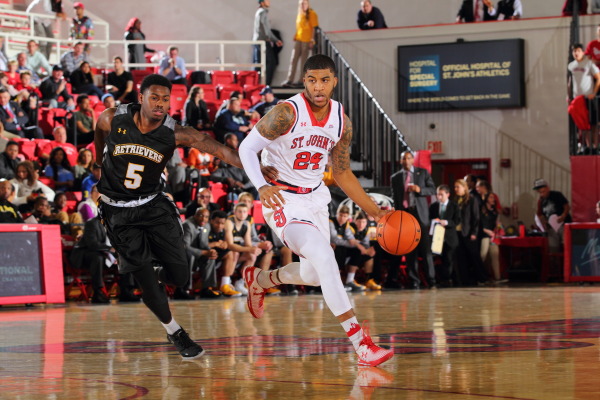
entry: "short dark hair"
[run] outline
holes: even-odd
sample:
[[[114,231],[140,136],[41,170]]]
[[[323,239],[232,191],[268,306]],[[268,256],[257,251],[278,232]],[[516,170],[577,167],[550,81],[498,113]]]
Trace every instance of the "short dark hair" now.
[[[0,87],[0,94],[3,93],[8,93],[8,90],[4,87]]]
[[[89,96],[85,94],[82,94],[77,97],[77,105],[81,105],[85,99],[89,99]]]
[[[213,211],[210,217],[210,219],[211,221],[217,219],[217,218],[221,218],[225,219],[227,218],[227,214],[224,211],[218,210],[214,211]]]
[[[161,75],[157,74],[150,74],[144,78],[141,84],[140,89],[140,93],[144,94],[149,87],[153,85],[163,86],[167,88],[171,91],[172,85],[170,81],[165,77]]]
[[[450,194],[450,188],[449,186],[445,184],[442,184],[437,187],[438,192],[439,191],[444,191],[449,194]]]
[[[317,54],[308,58],[305,63],[303,67],[303,73],[305,73],[309,70],[314,70],[329,69],[335,75],[337,75],[336,66],[333,60],[329,57],[325,55],[321,54]]]
[[[122,62],[123,62],[122,58],[120,56],[116,56],[114,57],[113,58],[113,62],[117,60],[117,59]]]
[[[580,43],[576,43],[571,46],[571,50],[574,50],[579,48],[580,49],[584,50],[584,46]]]
[[[7,142],[5,147],[6,149],[9,145],[10,146],[14,145],[18,147],[20,145],[15,141],[11,140]]]

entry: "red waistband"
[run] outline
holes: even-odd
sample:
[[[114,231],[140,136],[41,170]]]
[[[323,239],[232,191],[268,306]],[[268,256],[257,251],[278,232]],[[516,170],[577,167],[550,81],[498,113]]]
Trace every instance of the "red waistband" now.
[[[308,188],[295,186],[283,181],[271,180],[271,184],[279,186],[285,189],[283,189],[283,190],[288,192],[300,194],[305,194],[310,193],[314,191],[319,187],[320,187],[321,183],[316,187],[314,188]]]

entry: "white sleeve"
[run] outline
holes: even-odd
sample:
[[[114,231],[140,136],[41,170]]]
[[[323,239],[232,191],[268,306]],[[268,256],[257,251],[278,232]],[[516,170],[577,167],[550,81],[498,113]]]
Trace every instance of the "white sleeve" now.
[[[249,134],[243,140],[238,150],[240,159],[247,175],[257,190],[261,187],[268,184],[264,178],[260,168],[260,164],[257,153],[269,145],[271,141],[263,137],[256,128],[253,128]]]

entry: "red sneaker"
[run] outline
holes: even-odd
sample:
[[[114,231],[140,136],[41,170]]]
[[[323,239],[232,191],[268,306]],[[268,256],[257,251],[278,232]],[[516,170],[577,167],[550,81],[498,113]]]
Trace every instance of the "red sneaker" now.
[[[242,274],[248,290],[247,303],[249,311],[254,318],[260,319],[264,313],[264,303],[265,291],[262,287],[258,285],[257,279],[258,275],[261,271],[259,268],[253,267],[244,267]]]
[[[358,364],[361,366],[376,366],[392,358],[394,354],[394,350],[380,347],[374,344],[370,336],[367,321],[364,321],[363,326],[363,338],[357,350],[358,360]]]

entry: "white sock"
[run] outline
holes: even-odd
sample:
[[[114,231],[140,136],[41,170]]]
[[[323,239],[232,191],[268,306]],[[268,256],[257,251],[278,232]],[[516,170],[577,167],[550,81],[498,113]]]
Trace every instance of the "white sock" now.
[[[167,324],[162,324],[166,330],[169,335],[170,335],[174,334],[177,330],[181,329],[181,326],[173,319]]]
[[[352,317],[340,323],[341,324],[354,347],[356,351],[357,350],[364,336],[363,330],[359,324],[356,317]]]
[[[221,279],[221,286],[228,285],[232,284],[231,283],[231,277],[229,276],[223,276]]]
[[[346,283],[350,283],[354,281],[355,273],[356,272],[348,272],[346,280]]]

